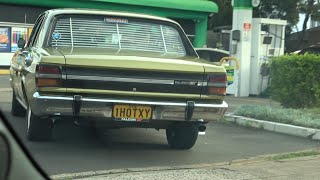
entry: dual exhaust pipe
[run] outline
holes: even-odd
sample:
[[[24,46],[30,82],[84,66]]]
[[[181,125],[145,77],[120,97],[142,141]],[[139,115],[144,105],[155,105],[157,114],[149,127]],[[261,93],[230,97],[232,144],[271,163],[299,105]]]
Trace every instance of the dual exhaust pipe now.
[[[199,132],[205,132],[206,128],[206,126],[204,124],[200,123],[199,125],[198,123],[198,128]]]

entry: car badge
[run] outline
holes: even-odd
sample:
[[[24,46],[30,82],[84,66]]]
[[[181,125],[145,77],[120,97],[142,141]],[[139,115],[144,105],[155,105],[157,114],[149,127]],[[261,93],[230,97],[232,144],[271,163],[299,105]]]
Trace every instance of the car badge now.
[[[57,41],[58,40],[61,38],[61,34],[58,32],[54,32],[52,35],[53,40]]]
[[[133,88],[133,91],[136,92],[136,88]]]
[[[128,24],[128,19],[114,18],[105,18],[104,21],[110,23],[117,23],[124,24]]]

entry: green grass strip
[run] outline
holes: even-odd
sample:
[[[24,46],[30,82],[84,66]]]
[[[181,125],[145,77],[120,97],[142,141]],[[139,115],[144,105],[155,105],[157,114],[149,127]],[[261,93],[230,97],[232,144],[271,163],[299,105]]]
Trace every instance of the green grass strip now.
[[[243,116],[267,121],[276,122],[293,125],[302,126],[304,127],[320,129],[320,109],[294,109],[278,107],[265,106],[249,105],[243,105],[236,109],[234,112],[235,115]]]

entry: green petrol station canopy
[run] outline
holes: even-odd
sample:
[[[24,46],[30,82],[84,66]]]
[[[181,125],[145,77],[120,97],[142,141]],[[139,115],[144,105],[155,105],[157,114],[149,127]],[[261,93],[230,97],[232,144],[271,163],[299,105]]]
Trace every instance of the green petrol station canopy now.
[[[173,9],[177,9],[191,11],[207,12],[210,13],[214,12],[218,12],[218,6],[214,3],[210,1],[204,0],[135,0],[137,1],[129,0],[90,0],[93,1],[111,3],[128,4],[132,5],[145,6],[149,6],[163,8]]]
[[[146,14],[165,17],[169,18],[184,19],[194,20],[195,24],[195,37],[192,44],[196,47],[203,47],[206,43],[207,22],[208,16],[212,13],[218,13],[218,6],[214,2],[207,0],[1,0],[2,3],[21,6],[32,6],[49,8],[75,8],[98,9],[114,11],[120,11],[138,13]]]
[[[13,4],[17,5],[36,6],[52,8],[80,8],[101,9],[122,11],[135,12],[155,15],[169,17],[192,19],[204,18],[206,16],[211,13],[218,13],[218,6],[213,2],[206,0],[1,0],[2,3]]]

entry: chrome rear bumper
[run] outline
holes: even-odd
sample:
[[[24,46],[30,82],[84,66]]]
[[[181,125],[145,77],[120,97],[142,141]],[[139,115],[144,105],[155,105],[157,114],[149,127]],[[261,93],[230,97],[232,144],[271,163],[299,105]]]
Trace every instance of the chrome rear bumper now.
[[[90,98],[78,96],[69,96],[41,95],[37,92],[33,94],[33,101],[30,105],[31,109],[35,115],[43,116],[47,115],[68,116],[93,117],[100,117],[105,118],[112,119],[112,108],[114,104],[126,104],[145,105],[149,105],[153,107],[152,120],[161,120],[184,121],[197,121],[201,120],[208,121],[217,120],[223,117],[228,107],[227,103],[223,101],[223,104],[211,104],[197,103],[192,101],[186,102],[175,102],[153,101],[122,100],[118,99],[104,99]]]

